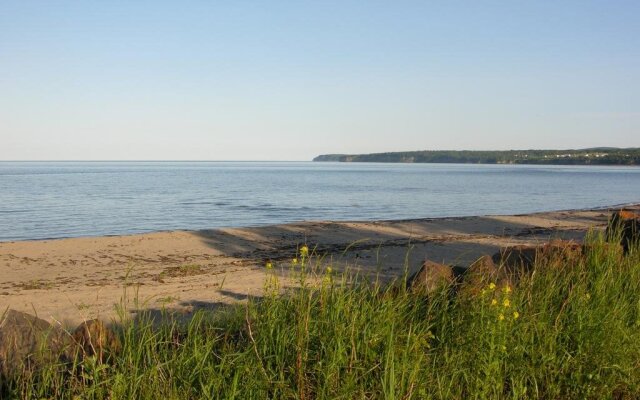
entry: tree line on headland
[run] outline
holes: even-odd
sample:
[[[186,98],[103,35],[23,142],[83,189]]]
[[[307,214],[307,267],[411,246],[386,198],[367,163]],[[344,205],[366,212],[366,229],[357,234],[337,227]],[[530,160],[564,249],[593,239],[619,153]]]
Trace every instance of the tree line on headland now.
[[[489,164],[542,164],[565,165],[640,165],[640,148],[594,148],[571,150],[519,150],[497,151],[459,151],[437,150],[377,153],[369,154],[329,154],[316,157],[312,161],[327,162],[374,162],[397,163],[466,163]]]

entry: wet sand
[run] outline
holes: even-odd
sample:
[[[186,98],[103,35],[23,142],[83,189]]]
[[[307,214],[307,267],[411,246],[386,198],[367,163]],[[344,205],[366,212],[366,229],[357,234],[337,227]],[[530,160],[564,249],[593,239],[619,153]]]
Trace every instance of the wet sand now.
[[[379,274],[386,278],[401,276],[407,267],[410,273],[418,269],[424,259],[465,266],[484,254],[492,254],[502,246],[542,242],[556,238],[582,240],[590,229],[600,230],[605,228],[609,212],[605,209],[547,212],[522,215],[468,217],[368,222],[308,222],[248,228],[231,228],[214,230],[161,232],[126,236],[78,238],[36,241],[0,242],[0,312],[7,308],[33,313],[49,321],[71,326],[85,319],[98,318],[108,320],[116,317],[116,304],[126,305],[128,317],[143,309],[157,311],[165,308],[187,315],[195,310],[244,300],[249,296],[258,296],[262,293],[266,260],[272,260],[278,273],[287,273],[299,246],[307,244],[317,256],[338,269],[346,267]]]

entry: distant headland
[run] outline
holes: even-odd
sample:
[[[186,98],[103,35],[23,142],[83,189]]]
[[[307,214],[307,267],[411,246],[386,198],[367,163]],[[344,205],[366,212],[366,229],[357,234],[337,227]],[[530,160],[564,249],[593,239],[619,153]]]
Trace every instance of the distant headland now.
[[[312,161],[323,162],[373,162],[396,163],[464,163],[487,164],[541,164],[564,165],[640,165],[640,148],[623,148],[600,147],[596,148],[562,150],[519,150],[497,151],[460,151],[434,150],[361,154],[329,154],[316,156]]]

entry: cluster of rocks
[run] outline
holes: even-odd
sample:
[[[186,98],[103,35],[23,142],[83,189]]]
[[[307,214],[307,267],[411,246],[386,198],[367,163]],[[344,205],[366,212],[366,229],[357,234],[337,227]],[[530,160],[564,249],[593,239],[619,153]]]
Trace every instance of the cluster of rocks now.
[[[431,294],[439,290],[444,286],[451,287],[457,283],[464,283],[464,288],[468,291],[479,290],[484,282],[493,281],[497,286],[515,284],[523,274],[527,274],[531,272],[535,265],[543,265],[561,268],[579,261],[587,253],[589,245],[565,240],[555,240],[539,245],[525,245],[505,247],[492,256],[483,256],[467,267],[446,265],[429,260],[424,262],[418,272],[411,276],[407,282],[409,289],[425,294]],[[607,245],[621,256],[626,254],[640,242],[640,213],[626,210],[619,210],[612,214],[606,231]]]
[[[503,248],[492,256],[483,256],[468,266],[452,266],[426,260],[418,271],[408,279],[408,286],[411,290],[426,294],[430,294],[439,290],[444,286],[450,286],[456,283],[463,283],[466,289],[480,288],[484,282],[491,281],[500,286],[514,283],[523,274],[529,273],[535,265],[545,259],[568,260],[574,260],[582,256],[584,250],[583,246],[573,241],[556,240],[539,246],[530,246],[524,245],[507,247]]]
[[[39,366],[50,362],[68,363],[88,357],[96,357],[102,362],[106,361],[110,353],[118,351],[121,347],[118,337],[112,330],[99,320],[92,320],[83,322],[72,332],[68,332],[41,319],[32,315],[14,310],[0,311],[0,379],[33,370]]]

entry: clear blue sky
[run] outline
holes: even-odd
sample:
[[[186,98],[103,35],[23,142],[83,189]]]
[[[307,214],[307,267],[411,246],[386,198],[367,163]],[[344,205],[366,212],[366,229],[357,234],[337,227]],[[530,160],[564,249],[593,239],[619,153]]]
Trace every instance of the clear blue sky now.
[[[392,1],[281,2],[277,1],[188,2],[134,1],[0,1],[0,160],[108,159],[305,160],[322,153],[356,153],[432,149],[484,149],[577,148],[595,146],[640,147],[640,1]]]

